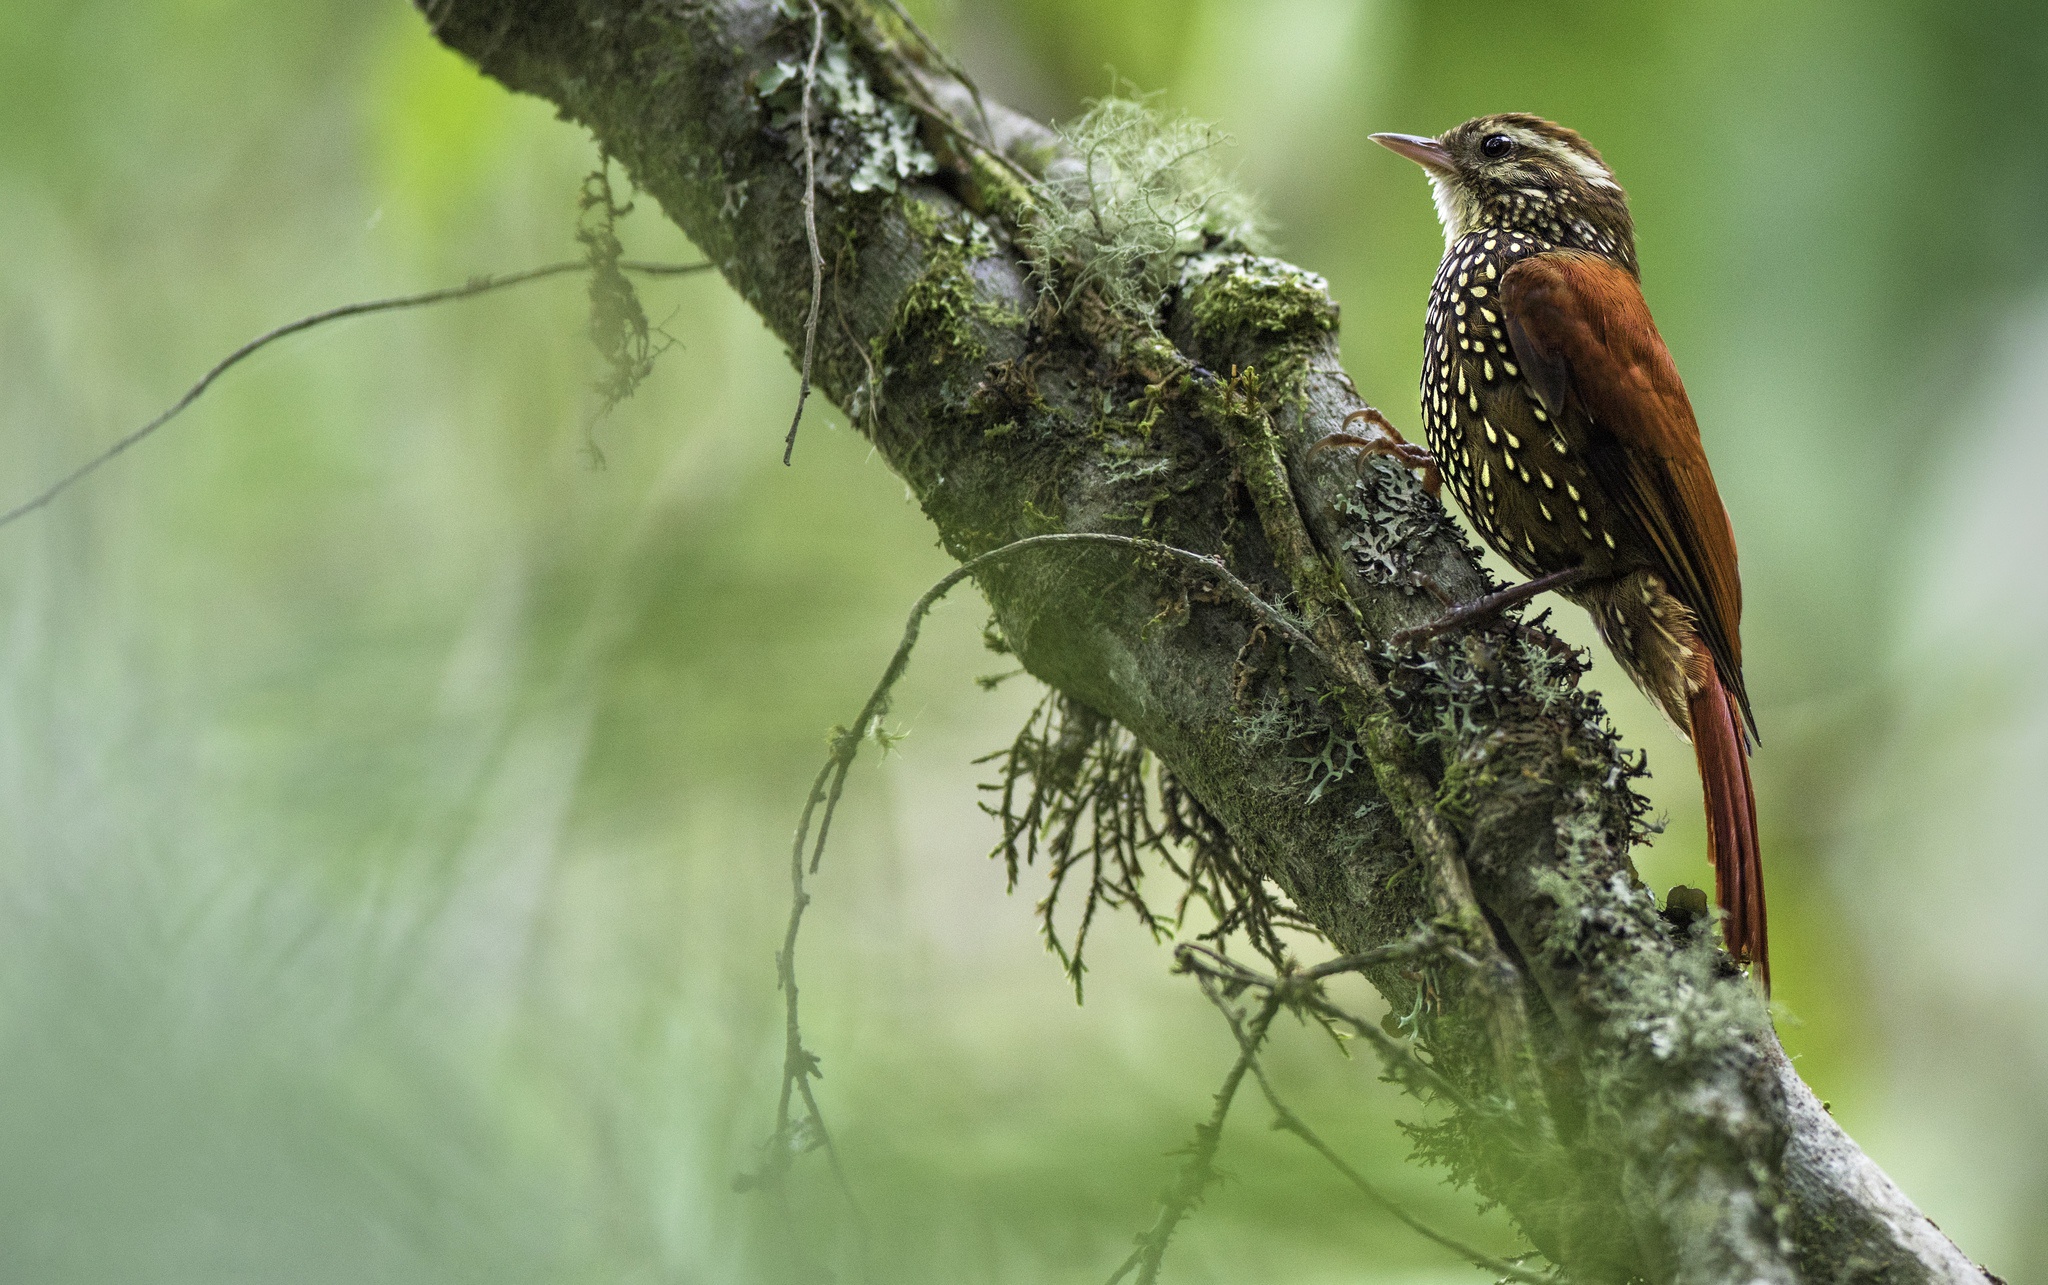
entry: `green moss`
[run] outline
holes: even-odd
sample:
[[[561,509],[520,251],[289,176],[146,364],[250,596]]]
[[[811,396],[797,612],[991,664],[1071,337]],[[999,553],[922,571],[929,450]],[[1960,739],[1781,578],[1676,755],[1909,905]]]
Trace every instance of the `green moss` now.
[[[1274,259],[1246,253],[1211,252],[1188,259],[1180,277],[1190,301],[1196,328],[1206,350],[1243,351],[1254,345],[1267,346],[1290,339],[1314,339],[1337,330],[1339,313],[1323,277]]]
[[[1065,530],[1066,524],[1062,515],[1044,510],[1034,500],[1026,499],[1021,506],[1024,527],[1029,534],[1048,534]]]
[[[886,338],[879,344],[880,367],[914,361],[964,371],[978,371],[987,360],[987,345],[979,332],[981,327],[1020,328],[1029,322],[1022,313],[989,300],[977,289],[972,274],[973,264],[998,253],[994,239],[980,220],[963,212],[952,211],[914,195],[905,195],[901,204],[907,222],[921,241],[923,270],[903,295]]]
[[[911,196],[902,201],[902,208],[906,221],[913,231],[928,241],[939,239],[946,215],[936,204]]]
[[[1211,380],[1200,385],[1201,413],[1228,443],[1236,477],[1248,492],[1300,613],[1311,622],[1354,615],[1356,609],[1337,567],[1313,545],[1301,517],[1273,425],[1277,407],[1298,396],[1306,364],[1289,360],[1276,378],[1254,367],[1234,371],[1227,381]],[[1339,695],[1345,718],[1366,742],[1400,732],[1397,728],[1377,728],[1351,695]]]

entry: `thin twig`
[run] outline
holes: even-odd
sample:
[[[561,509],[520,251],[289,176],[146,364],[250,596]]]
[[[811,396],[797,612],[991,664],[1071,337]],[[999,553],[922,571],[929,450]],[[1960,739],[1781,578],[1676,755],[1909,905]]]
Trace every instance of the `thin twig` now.
[[[1445,1248],[1477,1266],[1528,1285],[1556,1285],[1555,1280],[1469,1246],[1428,1226],[1381,1192],[1322,1139],[1278,1096],[1258,1056],[1275,1003],[1284,993],[1279,989],[1270,991],[1256,1018],[1248,1025],[1208,974],[1197,973],[1197,981],[1206,996],[1224,1017],[1240,1047],[1242,1056],[1275,1117],[1275,1127],[1289,1132],[1316,1151],[1372,1203],[1421,1236]],[[1399,957],[1400,945],[1370,954],[1387,956],[1380,963]],[[1290,980],[1305,981],[1305,973]]]
[[[927,81],[929,70],[915,65],[899,53],[885,69],[898,89],[904,92],[913,111],[971,149],[989,158],[1018,182],[1027,198],[1040,179],[999,148],[980,90],[962,66],[948,56],[912,17],[900,0],[884,0],[888,7],[939,65],[968,91],[986,138],[977,137],[940,104]],[[861,30],[876,46],[889,46],[893,52],[897,42],[882,33],[862,5],[834,0],[834,6],[843,20]]]
[[[1289,975],[1297,982],[1315,982],[1341,974],[1363,971],[1393,963],[1405,962],[1443,951],[1446,944],[1440,934],[1430,929],[1423,929],[1401,941],[1366,951],[1343,955]],[[1245,985],[1268,986],[1277,985],[1279,979],[1265,976],[1243,967],[1217,949],[1198,943],[1189,943],[1186,949],[1207,957],[1217,969],[1232,973]]]
[[[589,270],[587,258],[550,264],[513,273],[474,278],[461,285],[419,293],[343,305],[303,317],[266,332],[246,342],[214,365],[173,405],[29,499],[0,515],[0,528],[45,507],[82,480],[159,430],[200,398],[219,377],[257,351],[281,339],[324,324],[346,318],[458,300],[554,276]],[[619,266],[629,271],[652,276],[684,275],[709,270],[712,264],[663,264],[624,260]]]
[[[800,1141],[822,1149],[865,1241],[864,1219],[809,1081],[818,1075],[818,1060],[803,1046],[794,958],[802,921],[810,901],[805,875],[817,872],[845,782],[859,747],[886,716],[896,684],[906,670],[927,615],[951,589],[983,569],[1023,552],[1058,545],[1093,543],[1128,548],[1178,561],[1217,579],[1227,592],[1285,637],[1327,665],[1328,657],[1299,627],[1215,558],[1152,540],[1106,533],[1074,532],[1026,537],[976,556],[941,578],[913,606],[897,649],[853,723],[834,729],[829,753],[808,794],[791,847],[791,908],[777,965],[778,980],[785,996],[785,1055],[770,1170],[775,1177],[788,1167],[799,1141],[792,1116],[796,1100],[801,1098],[808,1135]],[[1168,1237],[1213,1175],[1201,1155],[1214,1156],[1215,1137],[1198,1133],[1196,1157],[1175,1190],[1186,1192],[1177,1207],[1170,1201],[1149,1241],[1159,1248],[1147,1263],[1142,1248],[1114,1280],[1143,1265],[1141,1283],[1153,1281]],[[1213,1128],[1218,1130],[1229,1101],[1221,1096]],[[1240,1064],[1226,1085],[1231,1094],[1244,1075]],[[1283,991],[1278,986],[1268,989],[1274,1008],[1281,1002]]]
[[[1116,1285],[1135,1269],[1139,1271],[1138,1285],[1154,1285],[1173,1234],[1217,1176],[1213,1163],[1226,1119],[1246,1073],[1256,1065],[1257,1051],[1284,1000],[1280,989],[1269,991],[1246,1030],[1238,1030],[1240,1051],[1216,1096],[1210,1119],[1198,1126],[1186,1161],[1163,1199],[1154,1225],[1141,1235],[1134,1251],[1109,1278],[1108,1285]]]
[[[917,77],[906,77],[902,82],[909,96],[905,103],[918,115],[947,132],[951,137],[989,158],[1021,184],[1021,190],[1028,196],[1041,180],[1007,154],[983,141],[959,123],[947,109],[928,93]]]
[[[1272,992],[1285,992],[1287,1003],[1324,1021],[1345,1026],[1369,1042],[1390,1070],[1412,1085],[1424,1086],[1458,1110],[1476,1114],[1478,1108],[1440,1073],[1374,1023],[1331,1002],[1322,995],[1320,987],[1302,975],[1275,977],[1253,971],[1211,948],[1195,943],[1182,943],[1175,951],[1176,966],[1184,972],[1212,978],[1234,989],[1255,988]],[[1403,946],[1388,947],[1385,962],[1392,962],[1408,955]]]
[[[844,292],[839,286],[839,270],[845,256],[843,252],[835,257],[833,278],[834,288],[835,318],[842,338],[850,348],[860,356],[866,373],[865,416],[871,437],[880,428],[879,409],[882,396],[881,381],[870,348],[857,339],[847,318],[844,303]]]
[[[807,836],[818,803],[826,804],[809,865],[816,871],[843,783],[858,746],[888,709],[891,691],[905,670],[927,613],[959,583],[989,566],[1029,550],[1065,544],[1104,544],[1171,558],[1217,578],[1228,593],[1309,654],[1328,664],[1320,648],[1292,621],[1215,558],[1150,539],[1097,532],[1068,532],[1025,537],[971,558],[935,583],[913,606],[898,648],[854,724],[835,731],[831,756],[821,772],[801,817],[798,833],[799,849]]]
[[[805,171],[804,218],[811,264],[812,286],[800,373],[800,390],[795,412],[785,440],[784,465],[791,465],[794,444],[810,389],[816,335],[822,296],[824,266],[816,222],[816,192],[815,147],[812,125],[812,102],[817,68],[824,45],[825,21],[824,12],[816,0],[808,0],[814,23],[813,40],[806,65],[801,98],[801,126],[804,148]]]
[[[849,764],[859,741],[842,728],[835,730],[833,756],[814,780],[792,850],[791,869],[792,900],[783,945],[776,958],[778,983],[785,996],[785,1058],[767,1177],[777,1183],[801,1149],[822,1148],[837,1185],[850,1210],[859,1245],[859,1260],[865,1273],[867,1233],[865,1216],[809,1081],[820,1075],[818,1059],[803,1047],[800,1028],[798,987],[794,964],[794,954],[804,913],[811,900],[805,885],[804,840],[809,821],[818,803],[825,798],[826,781],[836,765]],[[792,1095],[801,1096],[809,1138],[799,1138],[792,1125]],[[831,801],[835,804],[844,774],[843,768],[831,782]]]
[[[974,104],[988,146],[993,147],[996,141],[982,97],[977,85],[961,65],[951,58],[918,23],[901,0],[884,0],[888,7],[904,26],[944,69],[966,88]]]

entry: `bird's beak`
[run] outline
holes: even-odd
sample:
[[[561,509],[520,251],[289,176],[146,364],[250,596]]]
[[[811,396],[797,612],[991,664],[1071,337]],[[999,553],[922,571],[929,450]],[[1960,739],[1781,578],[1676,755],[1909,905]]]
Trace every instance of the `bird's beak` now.
[[[1455,167],[1447,150],[1438,140],[1427,137],[1396,133],[1375,133],[1370,136],[1375,142],[1436,172],[1450,175]]]

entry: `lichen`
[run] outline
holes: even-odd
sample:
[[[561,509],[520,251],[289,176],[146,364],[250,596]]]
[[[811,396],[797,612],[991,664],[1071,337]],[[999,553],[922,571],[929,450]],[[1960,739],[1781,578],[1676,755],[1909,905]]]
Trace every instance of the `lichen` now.
[[[819,186],[830,193],[894,193],[902,182],[936,172],[937,161],[920,143],[916,118],[906,105],[878,96],[845,42],[831,38],[822,49],[812,90],[812,142],[818,153]],[[770,108],[769,127],[786,135],[797,167],[802,168],[802,91],[807,58],[780,61],[757,76],[754,90]]]
[[[1627,866],[1612,859],[1604,816],[1611,806],[1596,781],[1581,780],[1571,792],[1554,825],[1561,860],[1538,875],[1535,888],[1553,905],[1543,950],[1601,960],[1617,983],[1607,1006],[1603,1064],[1610,1070],[1594,1077],[1596,1091],[1621,1101],[1639,1099],[1643,1085],[1629,1083],[1644,1067],[1659,1064],[1669,1067],[1719,1057],[1768,1031],[1768,1015],[1755,990],[1713,946],[1709,931],[1688,932],[1669,954],[1638,949],[1658,930],[1654,893],[1634,879]]]
[[[1303,802],[1314,806],[1331,788],[1366,766],[1365,750],[1340,716],[1318,710],[1275,691],[1268,691],[1246,705],[1233,722],[1242,747],[1254,753],[1272,755],[1297,767],[1289,781],[1292,790],[1303,792]],[[1322,693],[1325,704],[1330,702],[1330,693]]]
[[[1117,313],[1134,318],[1153,319],[1177,277],[1181,257],[1220,247],[1256,249],[1264,245],[1255,205],[1231,180],[1216,156],[1226,137],[1209,124],[1185,116],[1163,117],[1141,101],[1110,96],[1094,103],[1080,119],[1058,130],[1075,161],[1052,168],[1043,185],[1046,199],[1025,228],[1025,243],[1044,293],[1059,306],[1081,293],[1093,293]]]
[[[602,464],[603,456],[594,436],[595,426],[633,394],[651,373],[655,362],[673,342],[664,332],[652,326],[632,284],[621,268],[624,250],[616,230],[617,221],[632,213],[632,202],[618,202],[610,178],[611,159],[604,155],[598,169],[586,176],[582,185],[576,238],[583,247],[589,270],[589,336],[605,362],[607,372],[593,384],[600,403],[586,431],[586,448],[594,462]]]
[[[1318,934],[1238,850],[1227,831],[1115,720],[1055,690],[1036,707],[1010,746],[977,761],[996,764],[999,779],[981,787],[994,798],[982,808],[1002,823],[1003,837],[990,856],[1003,860],[1013,891],[1025,867],[1044,862],[1051,885],[1037,906],[1043,934],[1081,998],[1088,936],[1099,909],[1126,909],[1158,939],[1181,932],[1191,908],[1199,904],[1213,922],[1196,940],[1219,941],[1238,934],[1278,969],[1286,966],[1280,930]],[[1057,915],[1072,884],[1081,885],[1072,929],[1063,936]],[[1145,888],[1148,863],[1154,875],[1178,886],[1165,898]]]

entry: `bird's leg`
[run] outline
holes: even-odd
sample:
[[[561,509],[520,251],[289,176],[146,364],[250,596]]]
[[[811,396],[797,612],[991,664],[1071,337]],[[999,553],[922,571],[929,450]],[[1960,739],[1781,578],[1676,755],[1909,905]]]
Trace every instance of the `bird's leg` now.
[[[1544,575],[1456,607],[1434,621],[1395,633],[1390,641],[1397,646],[1404,646],[1439,635],[1451,629],[1493,616],[1510,607],[1523,603],[1548,590],[1565,588],[1588,575],[1587,567],[1580,565]]]
[[[1368,455],[1389,455],[1403,465],[1419,472],[1425,489],[1433,498],[1438,496],[1441,488],[1441,478],[1434,456],[1423,447],[1406,442],[1400,432],[1376,409],[1370,407],[1348,414],[1337,431],[1322,437],[1311,449],[1311,453],[1328,448],[1351,447],[1359,449]],[[1356,421],[1363,421],[1370,426],[1366,432],[1354,434],[1345,430]]]
[[[1411,581],[1435,598],[1439,605],[1447,610],[1452,609],[1457,605],[1454,598],[1432,577],[1425,573],[1415,572]]]

